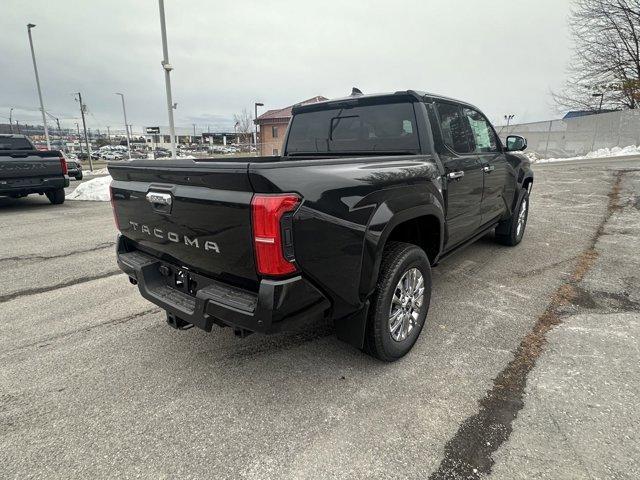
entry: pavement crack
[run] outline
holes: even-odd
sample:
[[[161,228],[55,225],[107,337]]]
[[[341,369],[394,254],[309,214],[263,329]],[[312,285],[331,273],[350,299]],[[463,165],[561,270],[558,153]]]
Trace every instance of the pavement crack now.
[[[23,290],[0,296],[0,304],[22,297],[43,293],[71,286],[104,278],[105,278],[124,273],[119,269],[95,275],[82,277],[53,285]]]
[[[558,267],[562,265],[576,260],[579,256],[574,256],[572,257],[555,262],[533,269],[522,271],[514,272],[514,274],[520,278],[526,278],[536,276],[541,274],[551,269]]]
[[[115,244],[115,242],[103,242],[93,247],[81,250],[76,250],[70,253],[68,252],[63,253],[54,255],[40,255],[34,254],[0,258],[0,264],[7,262],[15,261],[36,260],[49,260],[59,258],[67,257],[71,254],[75,255],[79,254],[92,252],[109,248],[112,248]]]
[[[36,346],[42,348],[49,346],[55,341],[64,338],[72,336],[78,333],[90,331],[101,327],[125,323],[144,316],[148,314],[157,313],[163,310],[158,307],[154,307],[136,313],[114,319],[110,319],[105,321],[88,326],[42,338],[35,342],[18,346],[18,347],[3,352],[4,355]]]
[[[571,274],[555,291],[546,309],[538,318],[532,329],[522,340],[514,352],[514,357],[497,376],[493,381],[493,386],[479,402],[479,411],[463,421],[454,435],[444,446],[444,457],[437,470],[430,475],[429,480],[439,480],[455,478],[468,479],[478,479],[490,474],[494,464],[493,453],[508,440],[513,430],[513,422],[524,405],[524,393],[528,376],[547,343],[546,334],[562,322],[561,313],[579,297],[577,286],[593,266],[598,256],[598,252],[595,247],[613,213],[620,209],[620,193],[623,171],[617,171],[608,198],[607,210],[588,246],[579,256]]]

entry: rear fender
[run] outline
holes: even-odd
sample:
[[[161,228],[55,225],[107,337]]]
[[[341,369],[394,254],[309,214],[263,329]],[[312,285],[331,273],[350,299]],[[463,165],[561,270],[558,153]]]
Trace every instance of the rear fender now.
[[[435,216],[439,220],[440,230],[439,235],[440,243],[438,251],[442,252],[442,244],[444,237],[444,212],[441,201],[438,197],[421,186],[419,195],[404,195],[400,197],[391,198],[380,205],[373,215],[367,229],[364,243],[360,293],[363,298],[367,298],[374,291],[378,276],[384,248],[391,232],[400,224],[418,217],[429,215]],[[437,261],[437,256],[433,261]]]

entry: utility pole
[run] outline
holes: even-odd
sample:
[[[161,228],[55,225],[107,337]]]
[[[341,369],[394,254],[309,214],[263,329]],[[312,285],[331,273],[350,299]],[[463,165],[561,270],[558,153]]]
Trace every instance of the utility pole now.
[[[77,133],[78,141],[80,149],[80,153],[82,156],[83,152],[82,143],[80,133],[79,125],[76,121]]]
[[[196,124],[192,124],[193,128],[193,139],[195,139],[196,135]]]
[[[12,112],[14,109],[12,106],[10,109],[9,122],[10,120],[10,130],[12,134],[14,133],[13,130],[12,116]]]
[[[129,130],[126,113],[125,101],[124,94],[120,93],[115,93],[115,94],[120,96],[122,101],[122,105],[125,124],[126,134],[127,138],[127,142],[128,156],[129,160],[131,160],[131,156],[130,139]]]
[[[257,142],[258,138],[258,134],[257,113],[257,108],[260,106],[264,106],[264,104],[262,103],[256,102],[254,105],[254,128],[255,126],[254,133],[254,145],[256,149],[256,153],[258,149],[258,144]]]
[[[43,101],[40,84],[36,61],[33,44],[31,30],[37,25],[29,23],[27,26],[29,40],[33,63],[38,93],[43,122],[47,148],[49,150],[51,149],[49,136],[48,129]]]
[[[107,128],[107,135],[109,144],[111,144],[110,135],[110,126],[105,127]]]
[[[86,105],[83,104],[81,94],[80,92],[77,92],[78,100],[80,104],[80,108],[83,126],[85,141],[89,161],[90,171],[93,171],[93,168],[91,155],[91,151],[88,137],[87,132],[85,116]]]
[[[174,106],[172,98],[171,88],[170,73],[173,68],[169,62],[168,48],[167,43],[164,4],[164,0],[159,0],[159,8],[161,27],[161,32],[163,51],[163,60],[161,63],[165,73],[165,79],[169,125],[171,141],[171,149],[173,158],[177,157],[176,149],[175,128],[174,123],[173,110]]]

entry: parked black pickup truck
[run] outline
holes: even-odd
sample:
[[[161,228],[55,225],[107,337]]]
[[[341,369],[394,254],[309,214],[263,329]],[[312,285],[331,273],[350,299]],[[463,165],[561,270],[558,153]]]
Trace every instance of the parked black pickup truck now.
[[[405,91],[392,94],[360,95],[315,104],[294,106],[281,157],[180,160],[142,160],[110,165],[112,205],[119,234],[117,245],[118,263],[144,297],[166,310],[168,323],[177,328],[199,327],[210,332],[213,325],[231,326],[237,334],[277,332],[322,316],[334,319],[338,336],[384,361],[399,359],[411,349],[425,322],[431,293],[431,267],[459,248],[494,230],[497,242],[513,246],[521,241],[525,228],[533,176],[528,159],[517,152],[527,147],[523,137],[510,136],[503,147],[490,122],[478,109],[466,103],[416,91]]]
[[[32,193],[45,194],[52,204],[62,204],[65,199],[65,187],[69,186],[69,181],[66,161],[61,151],[54,150],[46,151],[37,150],[27,136],[14,134],[1,134],[0,139],[0,196],[7,196],[15,198],[20,198]]]

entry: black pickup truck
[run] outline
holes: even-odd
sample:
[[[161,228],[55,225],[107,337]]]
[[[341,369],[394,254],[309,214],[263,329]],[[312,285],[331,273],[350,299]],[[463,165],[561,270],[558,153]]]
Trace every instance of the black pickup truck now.
[[[338,337],[385,361],[397,360],[412,348],[425,322],[431,294],[431,267],[456,250],[495,229],[496,241],[513,247],[524,235],[533,176],[528,159],[517,152],[526,148],[526,139],[511,135],[504,147],[486,117],[471,104],[416,91],[404,91],[391,94],[359,95],[308,105],[297,105],[284,140],[283,156],[250,158],[178,160],[142,160],[110,165],[112,206],[119,234],[117,245],[118,264],[147,299],[166,310],[168,323],[177,328],[231,326],[240,337],[252,332],[270,333],[290,329],[320,317],[333,319]]]
[[[52,204],[62,204],[65,199],[65,187],[70,186],[66,161],[62,152],[55,150],[40,151],[36,149],[32,142],[25,135],[9,134],[0,134],[0,196],[6,196],[14,198],[20,198],[32,193],[45,194]]]

